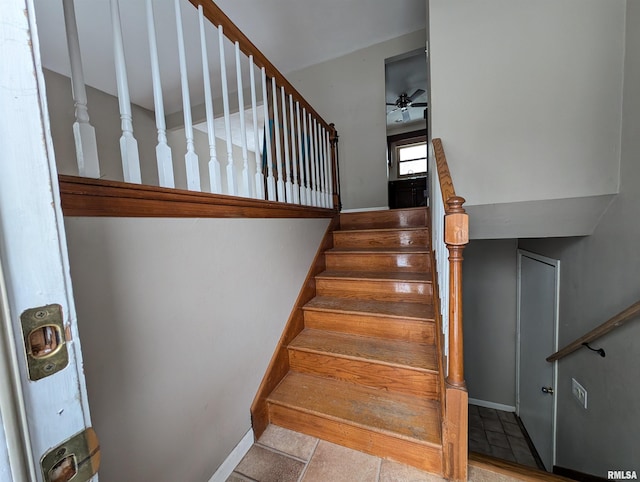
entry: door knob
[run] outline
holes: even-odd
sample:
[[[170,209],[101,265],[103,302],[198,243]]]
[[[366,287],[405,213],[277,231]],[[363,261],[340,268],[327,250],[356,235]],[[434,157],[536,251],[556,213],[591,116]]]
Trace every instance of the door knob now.
[[[544,393],[548,394],[553,395],[554,391],[552,387],[542,387],[541,389],[543,393]]]

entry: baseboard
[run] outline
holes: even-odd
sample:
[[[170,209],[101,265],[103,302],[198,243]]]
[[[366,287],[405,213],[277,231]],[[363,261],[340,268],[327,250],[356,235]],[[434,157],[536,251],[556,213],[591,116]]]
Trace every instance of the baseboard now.
[[[509,412],[515,412],[516,410],[515,406],[506,405],[493,402],[486,401],[472,398],[469,398],[469,404],[471,404],[483,407],[488,408]]]
[[[389,210],[389,206],[385,206],[383,207],[378,207],[362,208],[348,209],[344,209],[339,212],[343,213],[350,213],[363,212],[376,211],[385,210]]]
[[[247,432],[225,460],[219,467],[209,480],[209,482],[225,482],[238,464],[250,449],[254,442],[254,437],[253,430],[251,429]]]

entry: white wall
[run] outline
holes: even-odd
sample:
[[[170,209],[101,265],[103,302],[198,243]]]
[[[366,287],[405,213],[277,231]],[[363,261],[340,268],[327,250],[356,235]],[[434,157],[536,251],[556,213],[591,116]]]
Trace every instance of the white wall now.
[[[563,346],[586,333],[640,298],[640,222],[640,93],[637,87],[640,83],[640,2],[628,1],[626,18],[626,53],[622,120],[621,191],[592,236],[562,240],[537,240],[521,241],[519,247],[561,260],[560,324],[559,345]],[[637,437],[640,432],[640,388],[637,382],[640,353],[640,320],[636,319],[593,343],[594,347],[603,347],[606,352],[606,359],[584,349],[559,361],[558,406],[558,465],[607,478],[607,470],[640,470],[640,444]],[[588,407],[585,411],[571,396],[571,381],[573,376],[588,390]]]
[[[339,135],[340,175],[343,209],[349,209],[388,206],[387,191],[385,79],[385,59],[425,46],[426,31],[422,30],[403,36],[288,74],[288,78],[291,82],[327,122],[334,122]]]
[[[206,482],[251,426],[249,408],[329,220],[66,218],[71,270],[83,347],[86,377],[93,422],[101,441],[102,453],[101,481],[174,482]]]
[[[515,406],[516,315],[516,285],[517,265],[516,253],[517,241],[512,240],[472,240],[464,251],[463,293],[465,377],[470,398],[510,406]]]
[[[619,170],[625,0],[485,0],[481,2],[470,0],[430,0],[431,111],[433,137],[442,137],[457,192],[472,206],[604,195],[618,192]],[[547,226],[553,221],[562,235],[563,219],[556,219],[553,207],[547,210]],[[603,202],[582,231],[590,230],[609,203]],[[518,218],[507,213],[488,213],[509,220]],[[531,216],[530,225],[538,227],[544,225]],[[514,229],[503,236],[522,235]]]
[[[51,127],[57,166],[59,174],[78,175],[75,147],[72,126],[75,119],[70,79],[55,72],[44,70]],[[122,181],[123,176],[119,142],[122,131],[117,97],[87,86],[88,106],[91,124],[95,127],[101,174],[103,179]],[[158,185],[158,178],[155,148],[157,137],[154,112],[132,104],[132,111],[134,134],[138,142],[143,184]]]

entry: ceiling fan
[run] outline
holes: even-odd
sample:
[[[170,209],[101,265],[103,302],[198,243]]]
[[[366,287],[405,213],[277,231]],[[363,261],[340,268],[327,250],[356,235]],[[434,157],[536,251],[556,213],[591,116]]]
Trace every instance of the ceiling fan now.
[[[402,122],[407,122],[411,120],[410,113],[409,115],[408,109],[412,107],[427,107],[427,102],[412,102],[417,98],[426,92],[422,89],[417,89],[410,97],[405,93],[401,93],[397,100],[393,103],[386,103],[387,106],[395,106],[395,108],[389,111],[387,114],[388,115],[399,110],[402,112]]]

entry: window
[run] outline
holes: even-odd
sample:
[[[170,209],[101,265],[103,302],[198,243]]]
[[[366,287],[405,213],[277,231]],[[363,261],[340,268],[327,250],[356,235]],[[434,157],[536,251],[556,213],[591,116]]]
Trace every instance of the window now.
[[[426,142],[413,143],[396,146],[396,155],[398,170],[398,177],[411,177],[419,174],[423,174],[427,172],[427,146]]]

